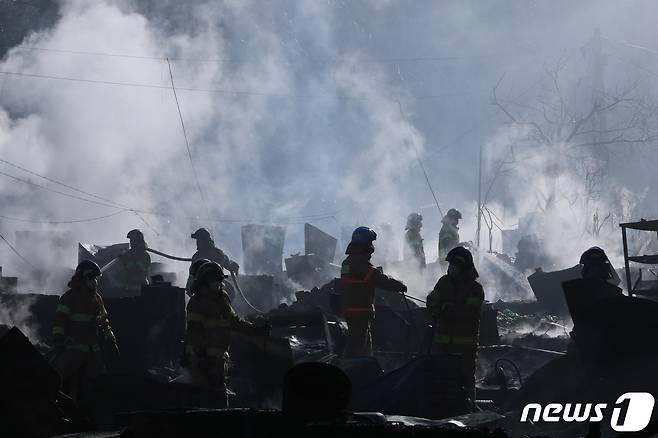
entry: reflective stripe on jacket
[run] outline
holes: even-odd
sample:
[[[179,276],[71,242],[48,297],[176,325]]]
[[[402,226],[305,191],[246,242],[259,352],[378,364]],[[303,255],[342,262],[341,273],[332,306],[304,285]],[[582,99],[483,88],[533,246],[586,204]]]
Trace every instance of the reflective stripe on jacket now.
[[[351,254],[343,261],[341,269],[341,288],[340,292],[343,311],[345,317],[370,317],[374,316],[374,308],[375,290],[378,289],[397,292],[402,290],[404,286],[401,282],[384,274],[374,267],[370,262],[370,255],[360,253],[358,254]]]
[[[343,263],[341,270],[342,301],[343,313],[345,317],[364,316],[368,316],[374,314],[374,294],[375,290],[374,279],[374,275],[379,272],[372,266],[368,266],[364,275],[360,277],[358,273],[354,273],[352,266],[348,263]]]
[[[80,288],[72,288],[60,297],[59,302],[56,308],[52,333],[55,343],[65,345],[67,349],[85,352],[100,352],[100,341],[105,340],[116,343],[102,299],[98,293],[84,290]]]
[[[243,320],[238,316],[230,304],[230,300],[225,292],[214,292],[202,291],[195,294],[190,300],[187,307],[186,351],[190,353],[215,357],[223,357],[228,350],[230,345],[232,329],[236,329],[244,333],[251,334],[254,330],[253,324]]]
[[[455,280],[446,275],[440,278],[427,300],[427,308],[437,325],[435,332],[435,341],[440,344],[478,345],[481,306],[484,300],[484,293],[481,285],[475,280],[468,278]]]

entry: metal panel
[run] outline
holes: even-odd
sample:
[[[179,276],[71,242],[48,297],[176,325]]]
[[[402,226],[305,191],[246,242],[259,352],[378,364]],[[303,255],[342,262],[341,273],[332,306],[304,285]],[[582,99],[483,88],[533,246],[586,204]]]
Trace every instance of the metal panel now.
[[[281,275],[283,268],[282,262],[286,231],[285,227],[248,224],[241,227],[241,231],[243,254],[243,260],[242,273],[255,275],[260,274]]]
[[[333,262],[336,253],[337,239],[314,226],[305,222],[304,228],[305,244],[305,254],[308,255],[313,254],[327,263]]]

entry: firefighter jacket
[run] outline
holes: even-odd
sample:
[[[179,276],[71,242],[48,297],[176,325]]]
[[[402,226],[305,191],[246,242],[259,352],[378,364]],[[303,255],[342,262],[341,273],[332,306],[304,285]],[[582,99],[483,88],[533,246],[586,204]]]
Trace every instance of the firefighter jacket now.
[[[126,283],[133,285],[139,285],[148,284],[148,272],[151,262],[151,258],[147,252],[143,250],[137,250],[131,249],[121,256],[121,261],[126,272]]]
[[[444,220],[442,227],[439,233],[438,247],[439,261],[443,261],[447,255],[449,251],[460,245],[459,244],[459,228],[455,225],[451,223]]]
[[[228,351],[230,344],[232,329],[247,334],[257,334],[257,328],[252,324],[240,318],[231,306],[229,297],[224,291],[216,292],[200,291],[190,298],[187,308],[186,353],[201,356],[206,356],[218,358],[223,358]]]
[[[476,347],[478,342],[481,307],[484,300],[484,294],[482,286],[474,279],[466,277],[454,279],[446,274],[440,278],[432,291],[427,298],[427,308],[431,315],[438,325],[435,331],[436,335],[435,341],[440,344],[472,345]]]
[[[405,245],[403,249],[403,255],[405,261],[414,261],[418,262],[421,266],[425,266],[426,261],[423,244],[423,240],[418,230],[410,230],[412,229],[406,231],[405,236]]]
[[[385,275],[370,263],[367,256],[362,254],[351,254],[343,261],[341,271],[341,300],[344,317],[370,317],[374,316],[374,301],[376,288],[395,292],[402,291],[404,286],[401,282]]]
[[[222,250],[218,248],[213,245],[205,248],[198,249],[196,253],[192,256],[192,263],[197,260],[202,259],[207,259],[216,263],[220,265],[221,267],[230,271],[236,263],[227,256]]]
[[[68,350],[73,350],[87,353],[92,352],[100,352],[102,343],[111,343],[116,344],[116,340],[111,328],[106,310],[101,296],[96,292],[87,291],[84,287],[73,284],[71,289],[64,293],[60,298],[56,310],[52,334],[55,345],[63,346]]]

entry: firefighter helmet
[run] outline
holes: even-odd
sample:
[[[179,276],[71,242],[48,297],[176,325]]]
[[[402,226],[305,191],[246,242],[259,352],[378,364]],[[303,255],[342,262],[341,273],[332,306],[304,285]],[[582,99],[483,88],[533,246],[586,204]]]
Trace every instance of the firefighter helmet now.
[[[472,253],[467,249],[461,246],[458,246],[449,251],[447,255],[445,260],[451,263],[455,263],[460,264],[466,267],[474,266],[474,263]]]
[[[610,264],[607,256],[603,249],[599,248],[601,247],[594,246],[585,251],[581,256],[579,263],[584,265],[589,264]]]
[[[208,263],[212,262],[208,259],[203,258],[205,259],[198,259],[192,262],[189,269],[189,275],[196,277],[201,267],[207,263]]]
[[[461,220],[462,218],[462,213],[457,210],[453,208],[447,212],[446,217],[451,218],[455,220]]]
[[[376,232],[368,227],[364,226],[359,226],[361,227],[356,228],[352,234],[351,243],[358,245],[371,245],[374,240],[376,240],[377,236]]]
[[[190,235],[193,240],[194,239],[198,240],[207,241],[212,240],[211,236],[209,232],[206,228],[200,228]]]
[[[142,232],[138,229],[134,229],[130,231],[129,231],[126,237],[130,240],[133,241],[139,241],[143,242],[144,240],[144,236]]]
[[[196,276],[195,284],[197,285],[208,284],[214,281],[223,281],[226,277],[220,265],[214,262],[207,262],[200,267]]]
[[[583,265],[582,276],[585,277],[594,272],[600,272],[600,274],[595,274],[596,276],[600,275],[608,279],[614,278],[614,270],[604,250],[600,247],[594,246],[585,251],[581,256],[579,263]]]
[[[410,214],[409,215],[407,219],[407,229],[410,229],[417,228],[422,225],[423,216],[418,213],[414,212]]]
[[[87,278],[92,277],[92,278],[100,276],[102,273],[100,267],[94,262],[90,260],[85,260],[80,262],[77,267],[75,271],[74,277]]]

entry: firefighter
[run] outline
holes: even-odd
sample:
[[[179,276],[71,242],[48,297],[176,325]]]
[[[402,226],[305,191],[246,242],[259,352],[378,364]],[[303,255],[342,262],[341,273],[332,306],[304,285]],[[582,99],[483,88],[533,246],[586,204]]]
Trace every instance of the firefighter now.
[[[197,250],[192,258],[193,262],[199,259],[208,259],[218,264],[223,268],[233,274],[238,275],[239,267],[238,263],[230,259],[221,249],[217,248],[208,230],[204,228],[200,228],[191,234],[191,238],[196,240],[197,246]]]
[[[219,407],[228,407],[227,390],[225,381],[229,357],[229,349],[232,331],[235,330],[250,335],[269,336],[270,325],[257,326],[240,318],[231,306],[229,297],[223,289],[223,281],[225,277],[221,266],[213,262],[207,262],[199,268],[192,287],[193,294],[187,306],[187,326],[185,340],[185,366],[189,369],[194,385],[218,392],[219,398]]]
[[[581,275],[583,279],[595,279],[607,282],[616,278],[616,274],[606,254],[602,248],[595,246],[585,251],[581,256],[579,263],[582,267]]]
[[[427,298],[427,308],[433,319],[435,328],[434,351],[451,354],[459,354],[461,358],[461,370],[462,378],[467,395],[474,401],[475,397],[475,369],[478,341],[481,309],[484,298],[483,288],[477,281],[478,273],[474,265],[472,253],[464,247],[455,247],[447,255],[448,273],[440,278]]]
[[[417,213],[411,213],[407,219],[405,238],[405,244],[403,250],[403,257],[406,263],[417,268],[424,268],[426,265],[426,261],[423,244],[423,240],[420,234],[420,230],[422,229],[422,224],[423,216]]]
[[[372,356],[372,323],[375,315],[374,308],[375,288],[402,293],[408,290],[402,282],[384,275],[380,268],[376,268],[369,262],[374,251],[373,241],[378,237],[375,232],[369,228],[361,226],[354,230],[351,241],[346,250],[347,258],[343,261],[341,271],[341,299],[343,311],[348,327],[347,340],[344,353],[344,358],[349,358],[361,356]]]
[[[440,263],[446,258],[448,254],[452,249],[462,245],[460,241],[458,224],[462,217],[461,213],[454,208],[449,210],[442,220],[442,227],[439,232],[438,249],[438,259]]]
[[[149,283],[148,277],[151,260],[150,256],[146,250],[147,248],[143,233],[137,229],[129,231],[126,237],[129,239],[130,245],[129,250],[124,253],[119,257],[125,271],[125,282],[124,287],[134,295],[138,295],[141,291],[141,287]]]
[[[205,264],[211,262],[209,259],[197,259],[190,264],[189,273],[185,288],[187,295],[191,297],[193,295],[192,288],[193,285],[200,268]]]
[[[64,392],[77,400],[84,384],[105,371],[104,356],[109,360],[118,358],[119,350],[101,297],[97,290],[98,281],[102,271],[94,261],[85,260],[78,265],[68,285],[70,289],[61,296],[57,305],[52,333],[54,347],[51,353],[51,364],[59,373],[62,379]]]
[[[622,357],[632,343],[628,339],[625,328],[620,326],[624,324],[624,319],[618,319],[618,313],[624,311],[624,298],[622,289],[617,286],[620,280],[603,249],[595,246],[588,249],[582,254],[579,263],[582,267],[581,277],[563,282],[562,286],[567,305],[574,324],[573,329],[569,334],[571,341],[566,349],[569,354],[577,354],[588,369],[595,372],[610,366]],[[601,320],[610,320],[609,324],[601,325],[595,322]]]

